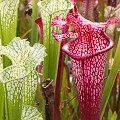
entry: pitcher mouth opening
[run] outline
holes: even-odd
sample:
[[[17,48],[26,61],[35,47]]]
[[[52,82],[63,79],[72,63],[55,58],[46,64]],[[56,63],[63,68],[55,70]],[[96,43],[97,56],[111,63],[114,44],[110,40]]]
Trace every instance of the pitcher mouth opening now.
[[[91,44],[91,48],[88,48],[89,45],[86,44],[88,43],[83,43],[80,39],[79,41],[79,37],[70,41],[63,46],[62,49],[62,50],[72,58],[76,60],[80,60],[84,61],[85,60],[93,57],[102,53],[106,52],[112,48],[113,48],[114,44],[114,42],[110,39],[112,38],[108,37],[105,33],[103,34],[102,34],[104,39],[100,41],[99,40],[96,44],[94,43],[95,44],[92,43],[93,41],[90,43]],[[85,45],[87,46],[85,49]],[[99,44],[98,46],[96,45]],[[78,46],[80,47],[77,47]]]

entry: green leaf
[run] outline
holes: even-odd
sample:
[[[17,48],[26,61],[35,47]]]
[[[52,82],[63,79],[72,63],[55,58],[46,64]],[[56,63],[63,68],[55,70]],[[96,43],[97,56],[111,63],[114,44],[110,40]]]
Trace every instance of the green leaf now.
[[[1,95],[0,104],[0,120],[4,120],[5,119],[4,116],[4,96],[5,92],[4,94],[4,88],[2,83],[1,82],[0,80],[0,97]],[[3,59],[1,55],[0,57],[0,74],[2,72],[3,68]],[[1,35],[0,37],[0,47],[1,45]],[[1,34],[1,33],[0,32],[0,34]]]
[[[110,120],[111,116],[112,118],[112,114],[113,114],[111,109],[109,109],[108,116],[108,120]]]
[[[40,0],[32,0],[32,25],[31,38],[31,45],[34,46],[32,45],[36,43],[40,43],[40,41],[38,39],[38,26],[35,22],[35,21],[39,16],[38,17],[39,13],[39,10],[37,4],[39,1]]]
[[[32,106],[23,106],[22,115],[22,116],[21,120],[43,120],[41,113],[34,107]]]
[[[0,120],[4,120],[4,88],[2,83],[1,82],[0,80],[0,97],[1,95],[0,102]]]
[[[116,120],[117,118],[117,114],[118,113],[114,112],[111,118],[111,120]]]
[[[101,119],[102,119],[106,106],[109,99],[110,95],[111,92],[116,78],[118,71],[120,67],[120,59],[119,61],[120,57],[120,38],[119,36],[119,40],[116,51],[113,64],[109,75],[105,85],[102,98],[101,111]]]
[[[0,58],[0,73],[3,69],[3,60],[1,55]],[[1,45],[1,38],[0,40],[0,47]]]

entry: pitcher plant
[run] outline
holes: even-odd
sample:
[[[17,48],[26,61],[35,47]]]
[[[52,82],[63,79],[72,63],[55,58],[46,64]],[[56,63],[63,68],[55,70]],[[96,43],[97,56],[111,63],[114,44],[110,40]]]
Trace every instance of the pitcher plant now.
[[[49,78],[54,80],[55,81],[56,81],[58,66],[59,56],[60,48],[60,44],[56,41],[54,39],[52,35],[52,28],[51,23],[53,18],[57,15],[61,16],[59,17],[61,18],[65,16],[66,16],[70,9],[72,9],[74,7],[72,3],[67,0],[46,0],[44,1],[40,1],[38,4],[39,8],[40,6],[41,12],[42,21],[41,23],[41,18],[36,20],[36,23],[38,23],[40,27],[41,28],[42,28],[41,26],[43,23],[43,32],[44,44],[46,48],[46,51],[47,55],[44,61],[43,66],[44,66],[43,69],[43,76],[45,79]],[[56,28],[53,29],[57,32],[59,32],[60,31]]]
[[[112,48],[114,44],[112,40],[104,33],[103,29],[107,26],[112,23],[118,23],[118,19],[116,18],[110,18],[107,22],[101,23],[92,22],[88,20],[83,17],[78,13],[78,9],[76,5],[74,5],[74,10],[72,10],[68,13],[66,18],[60,19],[57,15],[52,21],[52,26],[56,25],[60,30],[63,30],[66,26],[70,26],[74,29],[76,33],[75,33],[68,31],[67,33],[63,34],[53,32],[53,35],[56,40],[60,42],[66,38],[75,38],[66,43],[62,48],[62,50],[70,56],[71,61],[72,65],[72,69],[78,96],[80,112],[81,116],[81,120],[100,120],[101,110],[101,103],[103,86],[105,67],[106,63],[107,51],[111,49]]]

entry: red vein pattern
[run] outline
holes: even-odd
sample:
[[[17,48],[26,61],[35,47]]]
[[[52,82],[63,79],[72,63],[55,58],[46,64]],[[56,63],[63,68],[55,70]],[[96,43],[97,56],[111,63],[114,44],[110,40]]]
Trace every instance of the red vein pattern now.
[[[81,120],[98,120],[100,119],[101,107],[102,91],[103,87],[103,83],[105,67],[107,52],[100,54],[91,58],[87,59],[83,61],[79,60],[79,61],[72,58],[71,59],[73,75],[75,80],[75,83],[78,95],[79,104],[81,116]]]
[[[56,40],[60,42],[66,38],[74,38],[63,46],[62,50],[70,56],[71,61],[72,65],[72,69],[78,96],[80,110],[81,116],[81,120],[100,120],[101,108],[101,102],[102,96],[103,84],[105,68],[106,61],[107,51],[112,48],[114,43],[113,42],[103,31],[104,28],[108,25],[112,23],[118,23],[118,22],[117,18],[110,18],[107,22],[101,23],[95,23],[85,19],[78,13],[78,9],[77,9],[76,5],[73,12],[72,10],[68,13],[66,18],[60,20],[58,16],[53,19],[52,23],[53,27],[55,25],[61,30],[63,30],[65,26],[71,26],[78,33],[67,32],[66,34],[62,34],[54,33],[53,31],[53,36]]]

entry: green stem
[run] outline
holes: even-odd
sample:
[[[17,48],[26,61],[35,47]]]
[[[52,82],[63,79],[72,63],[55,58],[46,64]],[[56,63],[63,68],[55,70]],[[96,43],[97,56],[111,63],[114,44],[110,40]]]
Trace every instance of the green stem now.
[[[34,43],[40,42],[38,40],[38,26],[35,22],[35,21],[38,17],[39,12],[38,14],[39,10],[37,4],[39,1],[40,0],[33,0],[32,13],[32,26],[31,39],[31,44],[33,47]]]

